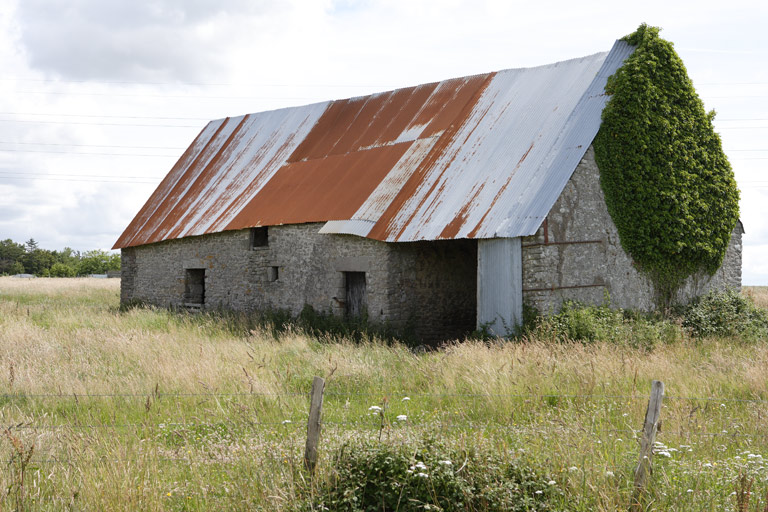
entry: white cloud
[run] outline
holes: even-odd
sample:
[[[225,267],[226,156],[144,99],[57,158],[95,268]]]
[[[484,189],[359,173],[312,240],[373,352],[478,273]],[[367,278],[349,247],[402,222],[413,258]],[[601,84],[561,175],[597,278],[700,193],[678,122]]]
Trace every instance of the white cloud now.
[[[159,180],[171,168],[174,158],[118,155],[123,154],[181,154],[182,149],[152,150],[147,146],[186,148],[205,121],[161,118],[213,118],[371,93],[380,90],[500,69],[537,65],[608,50],[614,40],[632,31],[641,21],[663,27],[662,36],[674,42],[707,106],[718,111],[717,124],[742,189],[742,219],[745,225],[744,283],[768,285],[767,257],[768,227],[763,214],[768,188],[760,183],[767,160],[749,160],[768,157],[767,122],[744,123],[740,118],[768,119],[768,48],[762,35],[768,10],[764,2],[672,2],[657,0],[606,7],[605,2],[548,1],[524,4],[498,0],[261,0],[153,0],[0,0],[0,58],[4,66],[0,87],[0,239],[39,239],[44,247],[109,248],[154,188],[145,184],[107,184],[94,181],[142,176]],[[10,179],[19,172],[63,175],[62,181]],[[50,151],[103,153],[107,155],[61,155]],[[163,82],[155,85],[132,82]]]

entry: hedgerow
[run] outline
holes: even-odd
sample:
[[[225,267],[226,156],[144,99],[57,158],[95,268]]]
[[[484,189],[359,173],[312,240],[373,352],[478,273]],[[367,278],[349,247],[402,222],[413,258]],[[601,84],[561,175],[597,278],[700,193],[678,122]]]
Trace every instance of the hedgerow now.
[[[617,227],[622,246],[654,284],[658,305],[665,308],[673,302],[676,293],[687,277],[700,273],[713,274],[721,264],[739,213],[739,194],[731,167],[722,149],[720,137],[713,129],[714,110],[707,113],[672,43],[660,38],[658,28],[643,24],[624,40],[637,47],[607,83],[606,92],[611,95],[602,114],[602,124],[594,142],[595,154],[608,211]]]

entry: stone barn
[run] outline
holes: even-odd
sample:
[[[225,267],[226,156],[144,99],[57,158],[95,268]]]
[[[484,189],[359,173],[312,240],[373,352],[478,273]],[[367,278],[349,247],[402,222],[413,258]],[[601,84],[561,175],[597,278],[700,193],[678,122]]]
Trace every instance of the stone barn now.
[[[615,307],[651,309],[653,290],[623,250],[604,202],[591,144],[600,126],[607,79],[634,49],[621,40],[608,52],[538,67],[500,71],[354,98],[211,121],[199,134],[116,242],[122,253],[122,303],[137,301],[163,306],[247,311],[279,309],[298,314],[306,304],[320,311],[349,316],[367,315],[368,320],[407,330],[427,342],[460,337],[481,325],[502,336],[520,322],[525,301],[543,313],[556,311],[565,299],[601,304],[607,295]],[[710,288],[740,288],[741,224],[736,225],[723,267],[711,278],[691,280],[682,293],[692,296]]]

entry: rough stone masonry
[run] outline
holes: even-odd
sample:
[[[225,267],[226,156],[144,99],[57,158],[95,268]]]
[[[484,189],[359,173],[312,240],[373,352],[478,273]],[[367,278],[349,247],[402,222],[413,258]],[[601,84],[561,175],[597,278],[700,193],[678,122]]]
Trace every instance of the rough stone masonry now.
[[[247,229],[167,241],[122,249],[122,303],[137,301],[172,307],[188,306],[209,310],[224,308],[238,311],[285,310],[296,316],[307,304],[317,311],[347,315],[347,283],[364,273],[364,308],[370,321],[384,324],[428,342],[462,337],[475,329],[477,301],[477,242],[467,239],[424,242],[387,243],[350,235],[319,234],[322,223],[261,227],[259,244],[254,244],[254,231]],[[607,300],[615,307],[648,310],[653,308],[653,289],[621,247],[617,231],[606,208],[593,151],[590,147],[537,233],[522,240],[523,253],[522,280],[524,301],[543,314],[557,312],[564,300],[576,300],[598,305]],[[693,277],[679,293],[681,302],[710,289],[741,288],[741,224],[737,224],[723,266],[713,277],[703,276]],[[193,280],[204,288],[201,303],[189,303]]]

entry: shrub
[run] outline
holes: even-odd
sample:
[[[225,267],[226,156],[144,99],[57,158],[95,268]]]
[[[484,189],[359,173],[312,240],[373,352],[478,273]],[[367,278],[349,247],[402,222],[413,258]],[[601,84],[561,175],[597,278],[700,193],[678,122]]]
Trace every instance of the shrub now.
[[[50,267],[49,274],[52,277],[75,277],[77,273],[75,268],[72,267],[72,266],[57,262]]]
[[[768,336],[768,312],[758,307],[748,298],[733,290],[722,292],[711,292],[692,301],[683,311],[683,326],[694,337],[718,336],[740,336],[744,338],[758,338]]]
[[[473,451],[459,453],[427,441],[415,447],[365,443],[346,444],[335,454],[332,477],[318,485],[317,494],[307,508],[346,512],[403,511],[503,511],[518,512],[534,510],[541,511],[563,510],[559,504],[565,500],[562,490],[532,469],[517,462],[502,461],[498,457]]]
[[[666,344],[678,341],[681,336],[679,327],[670,321],[656,316],[620,309],[613,309],[608,305],[586,305],[576,301],[566,301],[558,314],[547,317],[539,317],[533,327],[529,327],[528,334],[539,337],[569,341],[593,342],[602,341],[623,344],[638,348],[651,349],[659,343]]]

